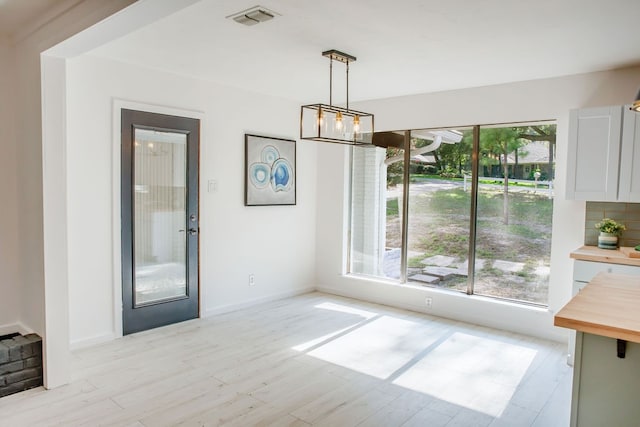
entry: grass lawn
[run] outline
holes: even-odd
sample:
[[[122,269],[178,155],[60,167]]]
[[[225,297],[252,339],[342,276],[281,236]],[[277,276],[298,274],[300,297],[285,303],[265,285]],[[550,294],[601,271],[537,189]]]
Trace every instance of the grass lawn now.
[[[505,225],[503,214],[503,194],[500,186],[490,188],[481,188],[478,197],[478,211],[476,249],[476,258],[484,261],[482,268],[476,270],[475,293],[483,294],[546,304],[547,298],[553,200],[542,194],[531,191],[514,191],[509,193],[509,222]],[[428,191],[417,194],[410,199],[408,248],[410,252],[420,254],[409,259],[409,266],[415,273],[425,267],[421,260],[436,255],[443,255],[455,258],[455,263],[462,263],[468,258],[470,193],[458,188],[445,190]],[[400,247],[398,199],[390,199],[387,203],[387,246]],[[443,281],[438,285],[462,290],[466,289],[467,280],[464,276]],[[518,263],[517,271],[506,272],[493,266],[496,260]]]

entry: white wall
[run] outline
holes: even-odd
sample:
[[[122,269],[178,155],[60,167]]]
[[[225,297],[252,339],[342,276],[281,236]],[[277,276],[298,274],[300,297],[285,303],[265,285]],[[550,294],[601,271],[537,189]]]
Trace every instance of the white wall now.
[[[318,150],[319,164],[347,165],[345,169],[334,175],[318,177],[317,265],[319,289],[327,291],[427,312],[424,307],[424,297],[433,297],[433,309],[428,312],[443,316],[554,339],[563,340],[567,331],[552,327],[553,313],[560,309],[570,298],[572,262],[568,257],[571,251],[583,244],[585,202],[564,201],[568,130],[568,114],[570,109],[598,105],[613,105],[631,103],[640,83],[640,67],[621,70],[428,94],[402,97],[358,103],[355,108],[376,114],[376,131],[557,119],[556,197],[554,201],[554,215],[549,298],[549,310],[534,309],[484,298],[453,294],[344,276],[346,223],[342,210],[348,194],[348,151],[325,146]]]
[[[297,205],[278,207],[244,207],[244,132],[297,140],[299,129],[296,121],[290,118],[299,115],[299,105],[285,100],[261,95],[85,55],[67,61],[68,142],[67,171],[69,246],[70,340],[75,347],[118,335],[114,311],[114,287],[121,279],[113,276],[113,253],[112,236],[120,230],[113,227],[113,163],[113,104],[115,99],[197,112],[201,118],[200,187],[200,283],[203,296],[202,315],[208,315],[264,300],[302,292],[313,289],[315,276],[316,144],[303,141],[297,144]],[[217,192],[207,192],[207,180],[217,180]],[[255,274],[256,286],[248,286],[249,273]]]
[[[0,276],[0,324],[20,322],[28,329],[45,336],[44,312],[43,232],[42,225],[42,160],[41,127],[40,52],[129,4],[133,0],[86,0],[79,2],[61,2],[45,16],[20,28],[18,33],[0,43],[0,134],[3,153],[0,159],[0,196],[3,202],[3,207],[0,213],[0,238],[2,249]]]
[[[67,377],[61,380],[51,378],[50,372],[53,362],[48,356],[54,340],[60,341],[54,332],[55,325],[47,330],[45,319],[45,286],[55,295],[55,286],[46,283],[44,264],[43,192],[42,121],[40,57],[41,52],[123,8],[135,0],[69,0],[56,3],[47,13],[22,26],[9,40],[13,73],[10,82],[12,95],[9,99],[14,116],[2,116],[2,124],[13,130],[13,137],[8,139],[15,149],[15,169],[9,166],[8,171],[15,170],[17,191],[7,187],[0,188],[3,205],[15,208],[17,214],[13,233],[2,230],[3,245],[12,248],[15,279],[12,291],[0,298],[0,312],[17,316],[21,329],[35,332],[42,336],[45,351],[44,376],[45,386],[52,387],[68,381]],[[61,308],[50,306],[48,310],[50,315],[58,314],[66,318],[66,306]],[[66,253],[66,247],[51,245],[59,252]],[[63,284],[66,289],[66,280]]]
[[[21,296],[18,269],[19,237],[17,195],[18,191],[17,174],[17,155],[16,141],[14,137],[14,109],[11,101],[16,98],[13,89],[13,55],[9,41],[0,37],[0,150],[2,154],[0,158],[0,196],[2,203],[0,210],[0,335],[4,333],[15,332],[20,319]]]

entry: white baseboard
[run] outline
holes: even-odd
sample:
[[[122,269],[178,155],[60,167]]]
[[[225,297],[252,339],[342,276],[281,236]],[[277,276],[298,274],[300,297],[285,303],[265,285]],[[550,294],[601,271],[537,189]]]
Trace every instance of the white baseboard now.
[[[113,333],[109,333],[88,338],[79,339],[74,341],[70,341],[70,350],[73,351],[101,344],[118,338],[117,334]]]
[[[231,312],[264,303],[278,300],[304,294],[317,290],[312,286],[305,288],[278,293],[234,304],[219,306],[204,310],[201,314],[202,319],[212,316]]]
[[[258,304],[277,300],[307,293],[315,291],[315,287],[309,287],[301,289],[274,294],[240,303],[216,307],[205,311],[201,313],[201,318],[209,317],[214,315],[226,313],[241,309],[250,307]],[[70,342],[70,350],[73,351],[98,345],[119,338],[119,335],[113,332],[105,334],[76,340]],[[16,330],[11,331],[16,333]]]
[[[0,335],[4,335],[14,333],[19,333],[23,335],[28,334],[33,332],[33,331],[20,322],[16,322],[10,324],[0,325]]]

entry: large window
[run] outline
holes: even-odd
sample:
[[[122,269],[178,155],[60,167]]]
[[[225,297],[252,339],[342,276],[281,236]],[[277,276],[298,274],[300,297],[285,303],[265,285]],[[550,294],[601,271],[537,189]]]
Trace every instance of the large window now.
[[[541,123],[416,130],[386,134],[375,138],[376,149],[353,149],[351,252],[350,272],[381,277],[412,285],[437,287],[543,305],[547,304],[553,195],[555,123]]]

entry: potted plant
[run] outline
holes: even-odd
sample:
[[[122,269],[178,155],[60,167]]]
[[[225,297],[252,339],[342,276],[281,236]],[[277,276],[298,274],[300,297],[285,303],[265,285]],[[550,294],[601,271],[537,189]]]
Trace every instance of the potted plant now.
[[[599,230],[600,234],[598,238],[598,247],[605,249],[617,249],[618,245],[618,238],[626,228],[623,224],[619,223],[614,220],[610,218],[605,218],[597,224],[595,224],[595,228]]]

